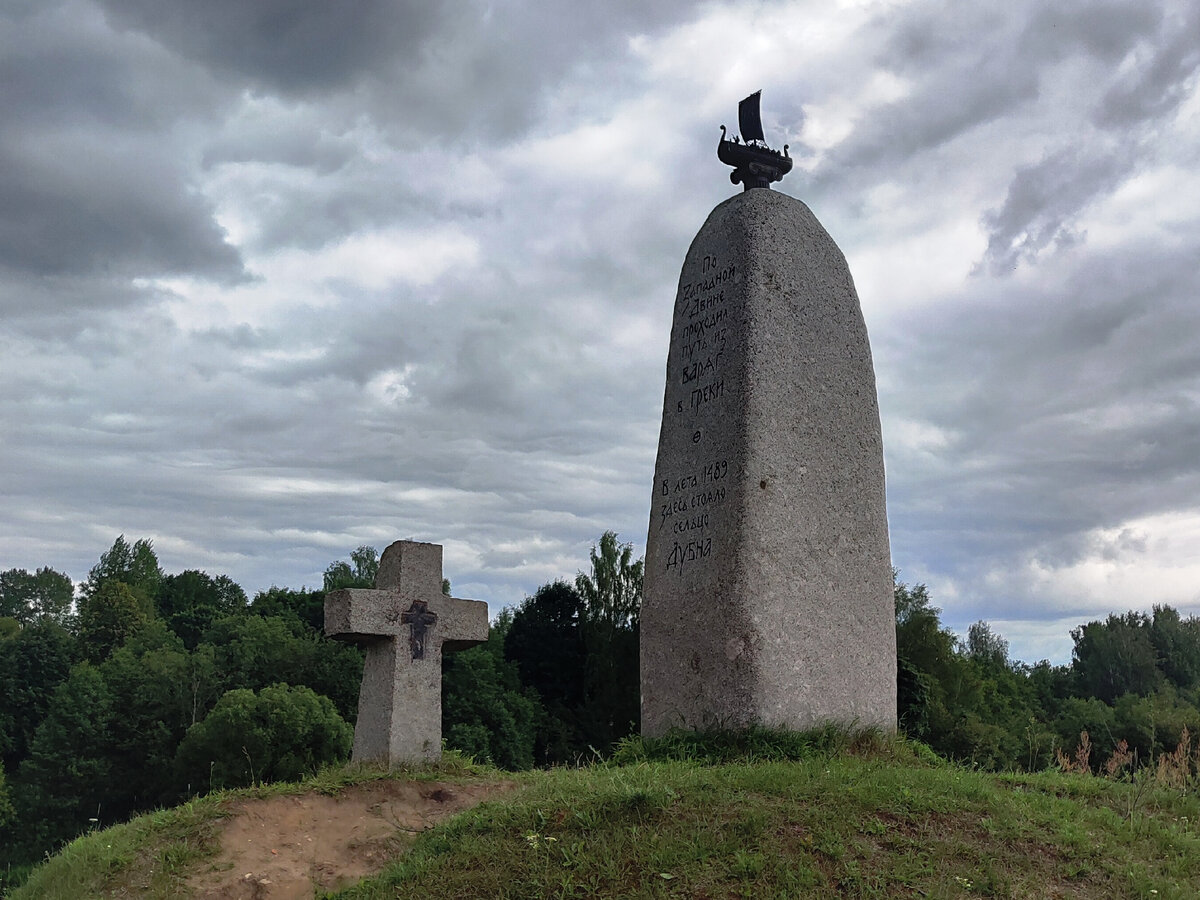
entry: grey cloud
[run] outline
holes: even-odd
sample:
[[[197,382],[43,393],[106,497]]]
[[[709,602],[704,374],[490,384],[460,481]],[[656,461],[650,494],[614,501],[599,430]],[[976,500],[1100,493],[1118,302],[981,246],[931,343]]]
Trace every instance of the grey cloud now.
[[[896,165],[922,151],[939,146],[976,127],[1001,116],[1037,95],[1039,74],[1035,65],[1014,65],[1014,36],[977,7],[957,5],[948,10],[930,3],[906,8],[895,20],[886,16],[877,21],[872,30],[885,33],[875,54],[881,67],[906,75],[913,83],[911,91],[903,98],[869,110],[848,137],[832,149],[815,174],[819,182],[837,182],[858,170],[874,171]],[[988,45],[982,53],[977,51],[980,40]]]
[[[1076,16],[1065,22],[1058,13],[1043,13],[1030,27],[1030,32],[1045,35],[1047,23],[1058,38],[1067,28],[1087,49],[1116,64],[1124,61],[1091,117],[1102,130],[1072,134],[1066,143],[1033,164],[1018,166],[1002,205],[984,214],[983,221],[988,233],[988,244],[982,263],[994,274],[1002,274],[1048,249],[1066,249],[1084,238],[1074,224],[1087,205],[1109,194],[1134,172],[1146,152],[1141,137],[1172,111],[1183,98],[1200,59],[1200,13],[1194,6],[1182,22],[1153,6],[1132,10],[1122,5],[1097,18]],[[1149,61],[1138,63],[1136,55],[1126,57],[1147,37],[1156,40],[1146,48]]]
[[[385,227],[398,221],[422,220],[428,222],[450,219],[470,218],[478,214],[476,210],[465,210],[427,196],[390,172],[363,163],[356,159],[334,172],[322,172],[307,182],[298,184],[295,179],[263,177],[256,211],[257,233],[246,241],[246,247],[263,253],[281,247],[315,249],[361,230]]]
[[[876,55],[880,65],[913,80],[913,90],[903,98],[874,110],[832,154],[820,173],[821,179],[838,178],[847,170],[894,165],[918,153],[943,145],[982,125],[1016,113],[1024,105],[1038,100],[1052,66],[1077,49],[1108,63],[1117,62],[1141,40],[1152,33],[1163,17],[1160,9],[1141,2],[1097,2],[1074,6],[1069,14],[1040,4],[952,4],[939,0],[908,6],[880,15],[871,30],[883,33]]]
[[[203,152],[202,165],[208,169],[222,164],[248,162],[275,163],[292,167],[311,169],[318,174],[325,175],[338,171],[360,152],[352,140],[344,136],[329,134],[325,123],[313,122],[309,126],[280,130],[277,123],[243,127],[210,143]]]
[[[146,32],[178,52],[218,70],[226,70],[239,77],[285,93],[344,88],[383,59],[412,57],[420,51],[421,43],[441,24],[451,7],[438,4],[374,0],[328,3],[317,0],[257,0],[251,3],[229,0],[199,4],[181,0],[100,0],[116,26]]]
[[[99,277],[96,296],[106,296],[105,279],[187,273],[229,282],[243,276],[240,257],[213,220],[212,209],[193,190],[180,136],[174,132],[181,120],[208,115],[220,104],[204,81],[143,44],[116,39],[88,6],[68,10],[50,3],[36,13],[8,18],[0,40],[0,108],[7,126],[0,138],[0,269],[59,278]],[[83,292],[69,290],[58,302],[71,302]],[[23,302],[10,296],[4,305]]]
[[[989,566],[1014,569],[1032,551],[1047,563],[1071,564],[1093,550],[1087,532],[1160,511],[1191,509],[1200,487],[1194,461],[1200,457],[1200,412],[1194,390],[1200,374],[1193,338],[1200,326],[1193,299],[1200,290],[1200,277],[1186,260],[1144,243],[1101,256],[1082,254],[1068,279],[1029,289],[1022,297],[1002,296],[1004,282],[982,284],[910,325],[904,348],[881,341],[884,365],[904,365],[903,375],[880,399],[886,415],[923,421],[948,436],[947,443],[918,454],[894,447],[889,462],[907,473],[902,486],[894,483],[889,498],[897,562],[931,556],[977,588]]]
[[[640,544],[645,534],[671,299],[684,250],[710,207],[733,192],[713,154],[717,123],[685,111],[708,100],[685,95],[696,77],[628,53],[628,38],[707,15],[713,7],[675,4],[445,6],[409,21],[404,6],[189,5],[112,0],[113,31],[86,0],[65,8],[31,4],[0,52],[4,122],[0,191],[24,206],[0,212],[0,422],[0,471],[7,475],[0,567],[51,565],[81,576],[118,533],[154,537],[165,567],[228,572],[251,591],[273,584],[319,585],[322,567],[358,545],[409,536],[442,542],[458,595],[507,602],[586,563],[587,546],[607,527]],[[855,86],[897,72],[912,92],[863,114],[844,143],[782,185],[792,195],[817,193],[816,209],[852,258],[894,260],[886,243],[935,234],[955,248],[988,205],[995,257],[1024,252],[1031,266],[1014,279],[981,272],[916,313],[871,321],[885,425],[894,558],[906,573],[960,588],[957,597],[934,595],[952,623],[1010,610],[1016,620],[1059,619],[1062,610],[1020,571],[1031,557],[1054,563],[1138,551],[1137,533],[1099,543],[1091,530],[1191,504],[1200,493],[1194,260],[1200,252],[1195,223],[1177,221],[1169,243],[1109,232],[1104,256],[1083,242],[1078,213],[1165,148],[1156,136],[1190,72],[1187,52],[1170,44],[1179,4],[1087,3],[1067,14],[1043,3],[904,4],[851,38],[835,79]],[[277,248],[319,248],[357,237],[437,228],[469,236],[478,252],[445,273],[337,275],[323,262],[295,297],[282,296],[300,279],[220,294],[218,302],[264,302],[221,323],[205,286],[194,311],[130,281],[153,272],[236,280],[242,264],[214,221],[213,203],[239,223],[238,250],[264,273],[281,264]],[[616,117],[637,132],[634,152],[615,139],[611,166],[574,175],[532,170],[511,148]],[[786,131],[803,119],[802,60],[792,72],[776,49],[766,111]],[[1143,118],[1131,132],[1102,115],[1105,95]],[[735,73],[754,64],[733,46],[726,57],[693,62]],[[630,111],[652,109],[666,91],[669,121],[632,121]],[[907,424],[936,436],[927,446],[895,439]],[[944,244],[929,254],[934,266],[965,267]],[[914,299],[926,274],[915,265],[899,274]],[[1090,83],[1046,80],[1079,71],[1100,74]],[[992,572],[1015,572],[1000,589],[983,581]],[[292,29],[266,21],[273,14],[299,16]],[[626,181],[627,165],[652,172]]]
[[[1086,0],[1072,5],[1034,4],[1030,9],[1030,19],[1021,36],[1022,44],[1038,46],[1041,52],[1052,58],[1059,57],[1077,48],[1098,59],[1110,63],[1118,63],[1138,41],[1155,33],[1164,17],[1163,10],[1171,1],[1149,2],[1142,0]]]
[[[1200,63],[1200,6],[1184,4],[1184,16],[1167,18],[1163,23],[1162,33],[1155,45],[1147,48],[1149,60],[1135,63],[1130,71],[1114,84],[1104,96],[1094,116],[1097,125],[1110,129],[1126,128],[1151,119],[1160,119],[1170,114],[1186,96]]]
[[[650,31],[676,19],[690,5],[682,2],[643,4],[623,2],[599,6],[523,2],[500,4],[476,2],[453,5],[372,0],[335,4],[281,0],[252,3],[229,0],[201,5],[180,0],[100,0],[117,27],[137,29],[216,72],[289,96],[313,96],[355,88],[366,92],[375,122],[393,122],[397,127],[396,141],[412,143],[436,136],[512,136],[524,130],[537,116],[543,92],[570,70],[607,58],[633,33]]]
[[[0,15],[0,114],[6,119],[8,142],[18,133],[54,127],[63,122],[92,127],[139,130],[164,128],[184,117],[208,114],[219,102],[211,83],[201,71],[178,62],[142,41],[123,39],[109,31],[94,10],[85,4],[69,8],[67,4],[47,0],[25,16],[6,8]]]
[[[43,494],[42,514],[56,517],[66,510],[54,497],[67,497],[87,511],[73,520],[102,535],[108,526],[152,536],[168,528],[172,544],[189,541],[204,551],[190,558],[186,548],[160,551],[167,567],[203,564],[207,555],[254,590],[273,582],[298,585],[314,559],[327,561],[350,550],[331,537],[370,522],[374,531],[355,539],[380,545],[399,534],[468,544],[484,555],[484,569],[448,568],[457,584],[486,583],[489,597],[512,601],[542,577],[547,550],[569,559],[571,546],[593,540],[605,526],[636,532],[645,522],[627,523],[609,513],[626,509],[650,475],[629,467],[627,453],[602,441],[574,442],[575,463],[565,463],[546,431],[574,431],[571,422],[555,422],[547,429],[525,409],[522,416],[480,416],[444,400],[364,410],[361,388],[334,373],[310,382],[264,382],[236,363],[243,344],[259,349],[258,335],[241,332],[234,341],[206,334],[195,347],[167,325],[144,320],[130,324],[118,343],[65,357],[65,372],[41,374],[41,383],[6,395],[4,419],[28,421],[28,429],[12,435],[0,453],[3,470],[23,473],[10,501],[25,510]],[[546,536],[530,564],[518,571],[497,571],[514,540],[531,547],[534,534]],[[54,400],[46,381],[64,378],[75,386]],[[30,451],[53,434],[57,450],[51,457]],[[40,416],[27,415],[30,397],[38,397]],[[600,484],[606,493],[603,504],[588,499]],[[88,545],[87,534],[72,534],[75,545]],[[534,391],[525,397],[534,406],[543,398]],[[384,354],[385,339],[367,352]]]
[[[42,275],[122,275],[130,277],[188,273],[230,282],[243,278],[240,256],[213,220],[211,209],[187,187],[186,176],[165,153],[155,159],[141,142],[112,136],[101,143],[83,135],[59,134],[50,145],[0,149],[0,267]]]
[[[991,274],[1005,274],[1022,261],[1030,261],[1048,247],[1060,249],[1074,245],[1081,237],[1072,227],[1079,212],[1097,197],[1108,193],[1127,175],[1133,161],[1130,150],[1124,147],[1073,145],[1048,156],[1035,164],[1019,168],[1008,189],[1008,193],[1002,206],[985,214],[982,220],[988,232],[988,243],[984,258]]]
[[[156,302],[157,294],[149,289],[134,287],[127,278],[97,276],[93,274],[78,276],[60,276],[42,275],[30,279],[28,271],[0,270],[0,306],[4,327],[3,331],[26,340],[42,342],[48,347],[61,347],[85,330],[106,324],[103,312],[110,310],[125,311]]]

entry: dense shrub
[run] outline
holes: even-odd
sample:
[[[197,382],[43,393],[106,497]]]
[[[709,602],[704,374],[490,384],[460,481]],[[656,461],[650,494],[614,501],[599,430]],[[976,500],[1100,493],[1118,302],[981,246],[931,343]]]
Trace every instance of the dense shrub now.
[[[347,760],[353,742],[353,730],[340,716],[329,699],[306,687],[277,683],[257,692],[239,688],[225,693],[205,719],[190,728],[178,749],[177,770],[194,791],[244,786],[271,781],[297,780],[318,770],[322,765]]]

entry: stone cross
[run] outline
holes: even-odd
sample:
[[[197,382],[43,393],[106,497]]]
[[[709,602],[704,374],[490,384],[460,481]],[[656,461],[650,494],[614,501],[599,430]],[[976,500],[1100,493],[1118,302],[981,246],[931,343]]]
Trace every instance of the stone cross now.
[[[441,754],[441,663],[443,650],[460,650],[487,640],[488,632],[488,608],[485,602],[452,598],[442,592],[442,546],[434,544],[399,540],[387,548],[381,558],[374,589],[341,589],[325,595],[325,630],[330,636],[360,644],[366,652],[352,756],[354,761],[377,761],[389,765],[439,759]]]

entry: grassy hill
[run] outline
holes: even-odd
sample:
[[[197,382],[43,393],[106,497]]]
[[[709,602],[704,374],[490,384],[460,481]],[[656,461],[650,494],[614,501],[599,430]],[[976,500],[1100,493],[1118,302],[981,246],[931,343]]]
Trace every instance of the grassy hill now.
[[[824,733],[812,735],[747,735],[626,744],[609,764],[510,775],[449,758],[441,766],[388,774],[347,767],[302,783],[215,795],[82,837],[37,869],[12,898],[175,897],[194,894],[197,874],[231,867],[220,837],[232,816],[256,798],[346,797],[367,785],[397,782],[450,785],[450,791],[505,781],[516,786],[415,836],[391,843],[392,859],[367,878],[330,896],[353,898],[730,897],[1140,897],[1158,899],[1200,897],[1200,805],[1194,780],[1169,787],[1148,775],[1122,781],[1077,774],[997,775],[943,763],[921,744]],[[268,884],[225,896],[272,896]]]

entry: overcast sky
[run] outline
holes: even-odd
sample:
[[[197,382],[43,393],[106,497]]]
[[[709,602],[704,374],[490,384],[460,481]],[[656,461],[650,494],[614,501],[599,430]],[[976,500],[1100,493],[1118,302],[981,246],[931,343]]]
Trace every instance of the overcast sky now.
[[[151,539],[165,569],[228,574],[246,588],[319,586],[324,568],[357,546],[410,538],[442,543],[455,595],[488,600],[494,611],[586,566],[588,548],[608,528],[644,551],[672,304],[684,252],[712,207],[736,191],[714,154],[721,124],[736,125],[736,101],[761,87],[767,140],[789,145],[797,167],[778,188],[807,202],[848,257],[868,323],[880,392],[893,560],[905,582],[924,581],[953,629],[986,618],[1022,660],[1070,658],[1070,627],[1111,612],[1166,603],[1200,614],[1200,3],[1184,0],[914,2],[580,3],[225,0],[2,0],[0,17],[0,568],[52,566],[80,580],[118,535]]]

